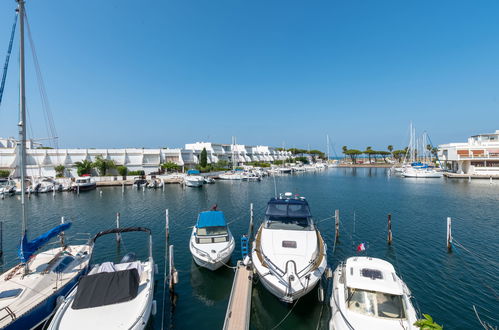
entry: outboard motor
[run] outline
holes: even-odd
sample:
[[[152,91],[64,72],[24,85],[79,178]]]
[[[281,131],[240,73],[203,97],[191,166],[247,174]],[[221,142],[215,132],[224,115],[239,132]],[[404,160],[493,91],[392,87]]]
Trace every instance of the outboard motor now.
[[[130,252],[123,256],[123,257],[120,262],[121,263],[127,263],[132,262],[137,260],[136,255],[135,253],[131,252]]]

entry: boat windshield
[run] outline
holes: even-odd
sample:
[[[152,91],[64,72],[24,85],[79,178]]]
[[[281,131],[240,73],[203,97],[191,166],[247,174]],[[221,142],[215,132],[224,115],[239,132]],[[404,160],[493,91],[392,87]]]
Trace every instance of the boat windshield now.
[[[89,182],[89,179],[78,179],[77,178],[76,183],[84,183]]]
[[[351,288],[348,288],[348,296],[346,302],[349,309],[355,312],[366,315],[375,317],[395,319],[406,319],[403,298],[401,295],[396,295],[380,292],[363,290]]]
[[[297,230],[313,230],[312,225],[310,209],[309,210],[308,204],[300,202],[294,203],[278,203],[272,202],[268,204],[266,212],[267,228],[272,229]]]
[[[225,226],[210,226],[212,227],[207,227],[197,228],[196,232],[197,236],[213,236],[226,235],[228,234],[227,227]]]

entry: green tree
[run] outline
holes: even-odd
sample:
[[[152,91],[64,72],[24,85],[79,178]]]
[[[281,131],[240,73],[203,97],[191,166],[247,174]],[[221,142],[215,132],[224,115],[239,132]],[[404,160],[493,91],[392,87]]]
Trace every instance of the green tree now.
[[[393,157],[399,162],[401,162],[402,159],[406,153],[406,150],[394,150],[392,153]]]
[[[74,166],[75,165],[77,169],[77,172],[78,176],[81,176],[85,174],[91,174],[91,173],[93,166],[92,162],[86,159],[80,162],[75,162]]]
[[[56,168],[54,168],[56,172],[56,177],[60,178],[64,177],[65,167],[65,166],[61,164],[56,166],[54,167]]]
[[[355,163],[356,165],[358,156],[362,154],[363,152],[359,150],[355,149],[349,149],[344,152],[351,160],[354,165]]]
[[[371,156],[373,155],[373,151],[371,146],[368,146],[364,152],[363,153],[368,155],[369,163],[370,165],[371,161]]]
[[[304,156],[299,156],[301,157],[297,157],[296,156],[295,161],[299,161],[303,163],[303,164],[307,164],[309,163],[308,158]]]
[[[9,177],[10,173],[10,171],[6,170],[0,170],[0,178],[5,178]]]
[[[95,167],[98,171],[100,176],[105,176],[108,170],[116,167],[115,163],[111,160],[103,159],[101,155],[98,155],[93,163],[93,167]]]
[[[123,180],[126,180],[126,177],[128,173],[128,169],[127,167],[123,165],[120,165],[116,167],[118,174],[121,175]]]
[[[274,161],[275,166],[276,165],[280,165],[284,164],[284,161],[282,160],[278,160]]]
[[[214,169],[218,171],[225,170],[227,170],[229,167],[229,162],[226,160],[219,159],[215,164],[215,165]]]
[[[391,153],[388,151],[377,151],[377,154],[381,155],[385,163],[387,163],[386,157],[390,155]]]
[[[388,145],[387,150],[391,153],[394,149],[393,145]]]
[[[171,162],[165,162],[167,163],[163,163],[161,166],[162,169],[166,170],[166,172],[170,171],[174,172],[178,172],[181,168],[181,166],[176,164],[177,163]]]
[[[207,153],[206,148],[202,148],[204,149],[201,151],[199,164],[201,168],[205,168],[207,165],[208,164],[207,159]]]

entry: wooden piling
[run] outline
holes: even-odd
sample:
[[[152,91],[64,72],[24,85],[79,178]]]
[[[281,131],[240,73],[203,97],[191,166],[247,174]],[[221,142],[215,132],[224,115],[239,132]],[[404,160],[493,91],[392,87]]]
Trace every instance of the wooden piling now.
[[[0,221],[0,257],[3,257],[3,221]]]
[[[120,214],[118,211],[116,214],[116,228],[119,229],[120,227]],[[119,244],[121,241],[121,235],[120,233],[116,233],[116,242]]]
[[[248,241],[249,239],[250,241],[253,230],[254,213],[253,208],[253,203],[250,203],[250,222],[248,232]]]
[[[451,217],[447,217],[447,246],[448,252],[451,252],[452,248],[452,227],[451,229],[452,222]]]
[[[169,289],[171,294],[175,293],[174,292],[174,287],[177,281],[176,277],[178,276],[175,269],[174,264],[174,246],[170,244],[169,249]]]
[[[388,235],[387,239],[388,245],[391,245],[392,243],[392,233],[391,218],[391,214],[388,214]]]
[[[339,214],[339,209],[335,210],[335,240],[337,241],[339,238],[339,219],[340,221]]]
[[[65,246],[65,241],[64,232],[61,232],[60,235],[61,246],[65,247],[63,246]],[[63,215],[61,218],[61,224],[64,224],[65,223],[65,219]]]

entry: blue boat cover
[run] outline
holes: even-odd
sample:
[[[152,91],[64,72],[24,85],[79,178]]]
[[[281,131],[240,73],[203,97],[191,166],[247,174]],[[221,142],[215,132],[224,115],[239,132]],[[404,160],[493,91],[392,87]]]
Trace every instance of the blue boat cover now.
[[[309,206],[307,201],[302,199],[278,199],[272,198],[268,203],[265,215],[268,217],[277,218],[305,218],[312,217]]]
[[[195,170],[191,169],[192,170],[188,170],[187,173],[188,174],[200,174],[200,171],[199,170]]]
[[[69,222],[57,226],[48,231],[34,239],[28,242],[26,232],[21,239],[21,243],[18,249],[18,255],[20,259],[23,263],[27,262],[34,253],[51,239],[71,227],[71,223]]]
[[[201,212],[198,217],[198,219],[196,227],[199,228],[211,227],[222,226],[226,226],[226,220],[222,211],[204,211],[206,212]]]

